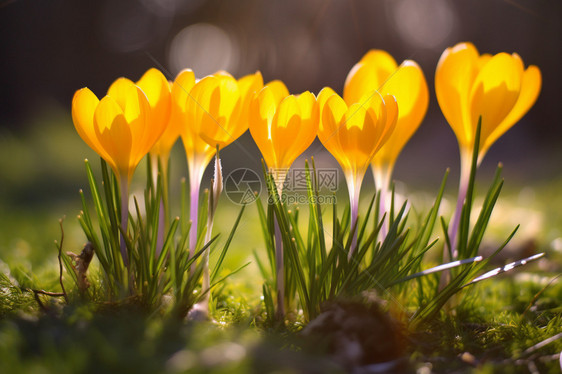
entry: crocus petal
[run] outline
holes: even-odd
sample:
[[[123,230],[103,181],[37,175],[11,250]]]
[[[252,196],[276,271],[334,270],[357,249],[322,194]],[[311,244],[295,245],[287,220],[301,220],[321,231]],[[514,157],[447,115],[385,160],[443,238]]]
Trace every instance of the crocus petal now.
[[[541,89],[542,80],[539,68],[533,65],[528,67],[523,74],[521,84],[521,91],[517,100],[511,111],[497,127],[490,134],[483,145],[482,153],[484,152],[504,133],[523,117],[533,105],[537,99]]]
[[[295,136],[299,129],[301,122],[300,115],[301,115],[299,106],[295,97],[290,95],[281,101],[273,119],[271,129],[271,139],[273,143],[276,157],[276,165],[272,166],[275,168],[288,168],[296,158],[297,156],[288,153],[288,145],[296,141]]]
[[[295,97],[299,112],[299,122],[293,122],[294,128],[286,127],[286,143],[283,143],[287,149],[285,150],[286,158],[285,164],[289,166],[294,162],[296,158],[304,152],[312,143],[316,137],[318,130],[318,122],[319,118],[317,101],[313,94],[307,91]],[[281,140],[278,140],[281,145]]]
[[[194,100],[187,108],[195,114],[196,131],[198,135],[213,148],[218,145],[222,148],[234,141],[245,129],[244,125],[239,123],[240,105],[240,95],[237,81],[230,76],[224,75],[206,77],[196,84],[191,92]]]
[[[322,117],[322,127],[318,132],[318,138],[324,146],[336,159],[344,171],[349,170],[351,166],[339,140],[339,132],[344,125],[342,124],[342,120],[348,108],[344,100],[338,94],[333,94],[326,100],[321,113]]]
[[[210,160],[215,151],[215,147],[211,146],[200,137],[201,127],[218,120],[218,107],[220,103],[220,83],[219,79],[213,76],[207,76],[196,83],[190,91],[186,101],[184,124],[184,128],[181,134],[186,152],[201,155],[205,155],[204,158]],[[210,126],[217,127],[216,123]]]
[[[286,86],[282,81],[278,80],[274,80],[266,84],[266,86],[270,89],[274,96],[276,103],[280,103],[283,99],[289,95],[289,92]]]
[[[185,112],[185,108],[187,104],[191,100],[190,96],[190,92],[192,88],[195,84],[195,77],[193,71],[186,69],[179,73],[174,81],[172,88],[172,104],[173,108],[172,112],[176,111],[175,115]],[[180,125],[179,128],[184,127]],[[184,122],[180,120],[179,122]]]
[[[390,94],[394,96],[399,108],[399,115],[393,135],[385,142],[385,144],[377,153],[374,160],[375,164],[387,164],[391,166],[394,164],[404,146],[419,127],[427,111],[429,100],[429,92],[425,78],[421,69],[414,61],[406,60],[400,66],[387,81],[383,86],[381,90],[381,94]]]
[[[135,116],[138,112],[138,107],[136,108],[131,107],[127,108],[127,98],[132,94],[131,91],[135,89],[135,83],[128,79],[123,77],[115,80],[111,85],[108,90],[107,95],[113,98],[117,104],[121,107],[126,117],[130,119],[131,116]]]
[[[170,144],[169,149],[179,135],[172,131],[166,131],[169,122],[171,109],[171,92],[169,83],[165,76],[157,69],[151,68],[145,73],[137,83],[137,85],[145,94],[148,100],[151,110],[151,115],[149,121],[149,125],[153,133],[160,139],[166,132],[167,139],[162,140],[167,144]]]
[[[455,133],[461,147],[470,147],[470,143],[473,135],[468,104],[470,90],[477,75],[479,57],[478,52],[472,43],[460,43],[453,47],[448,48],[444,51],[438,63],[435,76],[435,85],[436,95],[441,109],[446,119]]]
[[[299,135],[300,140],[299,144],[301,145],[302,149],[301,153],[312,144],[317,135],[319,123],[319,109],[317,101],[314,95],[307,91],[297,96],[298,105],[299,105],[301,113],[301,127]]]
[[[372,93],[376,90],[380,90],[386,81],[397,68],[396,62],[392,56],[386,52],[381,50],[371,50],[349,72],[344,85],[344,89],[343,98],[348,105],[356,103],[368,93]]]
[[[134,152],[133,159],[135,163],[135,167],[154,145],[160,137],[165,129],[166,123],[162,123],[158,126],[150,122],[153,117],[149,102],[144,93],[140,88],[136,87],[136,90],[129,100],[134,106],[138,105],[138,116],[128,123],[134,140],[133,147]]]
[[[141,88],[147,97],[148,101],[153,112],[153,118],[151,120],[160,124],[162,123],[167,124],[169,118],[170,108],[170,86],[168,81],[164,75],[158,70],[154,68],[151,68],[143,75],[137,83],[137,86]]]
[[[274,167],[275,162],[275,155],[271,138],[271,129],[273,118],[277,109],[278,103],[276,100],[275,93],[271,87],[266,85],[250,102],[249,123],[249,128],[251,135],[258,147],[268,167]]]
[[[101,100],[94,113],[94,126],[97,137],[109,156],[106,160],[110,165],[118,176],[126,176],[130,179],[135,167],[130,164],[131,148],[133,140],[129,126],[126,120],[122,109],[118,104],[116,100],[108,95]]]
[[[522,63],[507,53],[499,53],[491,58],[483,67],[478,74],[471,91],[470,97],[472,125],[475,130],[479,117],[482,116],[481,135],[481,141],[484,145],[488,137],[505,118],[513,108],[518,99],[521,88]]]
[[[146,154],[149,149],[148,144],[150,143],[151,133],[148,128],[148,117],[150,117],[150,107],[146,96],[143,91],[130,80],[126,78],[120,78],[112,83],[108,90],[108,96],[112,98],[120,107],[127,123],[131,126],[131,133],[133,138],[132,143],[132,147],[133,159],[136,159],[138,154],[142,153]],[[161,136],[160,130],[158,136]]]
[[[251,74],[243,77],[238,80],[238,84],[241,98],[241,105],[240,122],[239,126],[241,131],[240,135],[244,133],[249,126],[249,119],[250,103],[254,96],[256,94],[264,87],[263,78],[261,72],[257,71],[255,74]]]
[[[72,117],[75,128],[79,135],[85,142],[91,148],[103,158],[107,160],[109,156],[99,141],[96,134],[94,126],[94,114],[99,101],[95,94],[87,88],[83,88],[75,92],[72,102]]]
[[[387,95],[389,94],[383,96],[385,116],[384,118],[384,122],[379,121],[376,126],[382,127],[379,137],[379,142],[378,142],[374,152],[378,152],[392,137],[392,136],[396,130],[397,123],[399,116],[399,108],[397,100],[393,95]]]
[[[350,106],[342,119],[342,125],[337,135],[343,152],[354,173],[360,175],[364,174],[371,160],[371,155],[376,138],[376,118],[368,113],[366,109],[360,103],[355,103]]]

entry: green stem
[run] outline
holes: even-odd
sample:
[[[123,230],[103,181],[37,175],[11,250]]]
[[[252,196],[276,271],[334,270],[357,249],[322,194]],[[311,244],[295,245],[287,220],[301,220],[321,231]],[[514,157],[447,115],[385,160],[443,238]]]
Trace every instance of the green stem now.
[[[281,231],[278,222],[277,217],[274,217],[275,235],[275,254],[276,268],[277,302],[277,318],[282,321],[285,315],[285,304],[284,300],[285,290],[284,267],[284,261],[282,237]]]
[[[163,248],[166,233],[169,227],[169,215],[168,192],[167,165],[167,161],[155,155],[156,156],[151,157],[152,167],[152,176],[154,184],[157,188],[159,170],[161,172],[162,188],[162,197],[160,202],[158,229],[156,252],[156,258],[159,256]]]
[[[274,216],[275,252],[276,274],[277,298],[277,319],[283,322],[285,315],[285,282],[284,259],[284,251],[281,230],[276,216]],[[283,188],[288,170],[284,169],[275,169],[271,171],[274,176],[274,179],[280,200],[280,204],[283,204]]]

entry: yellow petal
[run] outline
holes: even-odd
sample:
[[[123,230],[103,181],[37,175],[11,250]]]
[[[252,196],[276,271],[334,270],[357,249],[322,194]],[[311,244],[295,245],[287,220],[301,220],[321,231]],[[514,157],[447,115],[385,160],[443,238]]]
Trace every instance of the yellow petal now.
[[[106,96],[101,100],[94,113],[94,128],[97,136],[108,156],[106,160],[111,166],[117,175],[130,177],[135,166],[130,165],[130,159],[132,143],[132,137],[129,126],[126,120],[122,109],[112,97]]]
[[[185,110],[187,115],[187,120],[185,126],[189,129],[185,133],[189,134],[194,147],[197,153],[205,153],[208,148],[216,149],[214,146],[210,146],[200,137],[201,129],[210,125],[214,131],[219,126],[214,122],[219,120],[220,92],[220,80],[214,76],[207,76],[196,83],[191,90],[188,97]]]
[[[374,49],[369,51],[364,55],[360,61],[360,63],[368,64],[369,65],[378,66],[381,71],[385,71],[391,73],[396,69],[397,65],[395,59],[387,52],[383,50],[378,50]]]
[[[245,129],[242,124],[239,128],[240,98],[238,84],[235,79],[230,76],[224,75],[205,77],[194,86],[191,92],[194,100],[187,106],[187,110],[194,113],[194,117],[196,133],[213,148],[217,145],[222,148],[234,141]]]
[[[131,91],[134,91],[135,83],[130,80],[122,77],[115,80],[111,85],[108,90],[107,95],[113,98],[118,105],[122,108],[125,114],[126,108],[126,101],[127,97],[131,95]],[[139,110],[135,108],[130,108],[130,112],[135,113]]]
[[[317,97],[317,101],[319,113],[319,130],[320,132],[324,128],[322,120],[322,114],[326,103],[329,98],[334,95],[337,95],[335,91],[332,88],[328,87],[324,87],[319,93]]]
[[[358,102],[363,97],[367,94],[380,89],[386,81],[397,68],[396,62],[392,56],[386,52],[381,50],[371,50],[351,69],[345,81],[343,98],[348,105]]]
[[[349,107],[342,120],[342,125],[337,134],[344,156],[341,158],[347,158],[346,162],[340,164],[344,169],[344,165],[349,164],[352,170],[355,175],[363,175],[365,172],[371,160],[374,146],[376,141],[376,124],[373,117],[367,113],[366,109],[357,102]]]
[[[239,88],[241,93],[244,97],[248,96],[247,97],[248,102],[252,98],[254,93],[259,92],[263,87],[263,78],[261,72],[257,71],[256,73],[247,75],[243,77],[238,80]]]
[[[238,84],[240,92],[241,102],[240,124],[241,134],[245,132],[249,125],[249,117],[250,103],[253,98],[263,87],[263,78],[260,72],[258,70],[256,73],[245,76],[238,80]]]
[[[387,81],[381,90],[381,94],[389,94],[394,96],[399,108],[399,116],[396,124],[396,128],[391,136],[377,153],[375,157],[374,162],[378,164],[387,163],[390,167],[394,164],[398,156],[405,145],[420,125],[427,111],[429,99],[429,94],[427,84],[421,68],[414,61],[406,60],[400,66],[397,70]]]
[[[478,71],[479,59],[478,50],[470,43],[459,43],[453,47],[445,49],[437,65],[435,76],[435,90],[439,105],[447,121],[455,133],[461,147],[470,147],[474,132],[472,128],[468,103],[470,91]]]
[[[163,131],[163,126],[150,127],[150,121],[152,113],[147,97],[144,92],[130,80],[125,78],[119,78],[110,86],[107,96],[112,98],[113,102],[117,104],[121,109],[124,119],[128,125],[132,140],[130,154],[131,163],[136,165],[146,154],[154,144]],[[109,122],[101,122],[102,125]],[[99,131],[103,132],[102,127]]]
[[[300,114],[300,123],[297,129],[288,129],[290,137],[292,131],[292,141],[290,138],[287,144],[287,153],[289,154],[296,155],[295,159],[299,156],[312,144],[318,133],[319,119],[318,105],[313,94],[307,91],[295,97],[296,99]],[[294,158],[290,163],[291,165],[294,161]]]
[[[348,109],[348,108],[344,100],[338,94],[333,94],[326,100],[321,114],[322,118],[322,127],[318,132],[318,138],[327,150],[333,155],[344,170],[348,170],[350,165],[339,141],[339,133],[345,125],[342,121],[344,116]]]
[[[162,135],[166,129],[169,122],[171,107],[171,92],[169,83],[164,75],[157,69],[151,68],[145,73],[137,83],[137,85],[145,94],[148,100],[152,112],[150,122],[150,128],[159,128]],[[171,137],[177,137],[173,133]]]
[[[80,137],[97,153],[104,159],[108,159],[108,154],[98,140],[94,127],[94,114],[99,101],[93,92],[87,88],[83,88],[75,92],[72,102],[72,116],[74,125]]]
[[[289,95],[280,103],[273,119],[271,129],[271,140],[275,151],[276,161],[274,168],[289,168],[292,163],[298,156],[294,152],[290,152],[290,145],[297,140],[295,138],[301,123],[300,114],[300,109],[297,100],[293,95]]]
[[[278,80],[274,80],[266,84],[266,86],[270,89],[274,96],[276,103],[279,104],[283,99],[289,95],[289,92],[286,86],[282,81]]]
[[[381,147],[389,141],[395,131],[397,123],[399,116],[399,107],[396,98],[392,95],[383,95],[384,103],[384,109],[385,113],[384,122],[378,122],[376,127],[382,127],[382,130],[378,134],[379,138],[375,148],[374,152],[378,152]]]
[[[130,95],[126,100],[125,117],[129,125],[132,137],[131,160],[135,167],[154,145],[161,135],[165,126],[155,126],[151,123],[152,113],[149,102],[144,93],[139,87],[135,86],[135,89],[131,91]],[[133,113],[134,108],[137,112]]]
[[[172,116],[170,125],[176,128],[182,138],[188,161],[193,164],[196,158],[201,158],[198,163],[207,164],[205,161],[210,159],[214,153],[214,149],[201,139],[198,133],[198,128],[193,111],[187,110],[187,106],[195,104],[191,92],[195,84],[195,76],[191,70],[187,69],[179,73],[174,82],[172,89]]]
[[[513,108],[519,96],[521,88],[522,65],[519,60],[506,53],[499,53],[491,58],[483,67],[480,71],[473,85],[470,97],[472,126],[475,129],[478,122],[478,118],[482,115],[481,136],[481,143],[485,144],[489,135],[493,132],[509,113]]]
[[[153,157],[159,156],[161,158],[163,165],[167,165],[168,158],[172,148],[179,136],[179,131],[177,126],[173,126],[173,122],[171,118],[172,105],[171,90],[173,86],[173,82],[167,81],[163,75],[157,69],[151,69],[143,75],[143,77],[136,83],[146,94],[154,114],[156,123],[164,124],[164,131],[158,140],[151,149],[150,152]],[[167,115],[166,112],[166,102],[167,104]]]
[[[275,163],[275,156],[271,139],[271,126],[278,104],[274,92],[270,86],[266,86],[250,101],[249,122],[249,128],[251,135],[259,149],[268,167],[273,168]]]
[[[190,100],[190,92],[192,88],[195,84],[195,77],[193,71],[186,69],[179,73],[174,81],[172,88],[172,105],[173,107],[172,112],[176,112],[178,114],[185,111],[185,107]]]
[[[481,152],[484,152],[504,133],[523,117],[533,105],[537,99],[541,89],[542,80],[539,68],[535,66],[529,66],[523,74],[521,84],[521,91],[517,100],[513,108],[500,124],[490,134],[483,145],[483,148]]]
[[[220,76],[231,77],[232,79],[232,75],[226,71],[224,70],[219,70],[212,74],[212,75],[216,77],[222,77]]]

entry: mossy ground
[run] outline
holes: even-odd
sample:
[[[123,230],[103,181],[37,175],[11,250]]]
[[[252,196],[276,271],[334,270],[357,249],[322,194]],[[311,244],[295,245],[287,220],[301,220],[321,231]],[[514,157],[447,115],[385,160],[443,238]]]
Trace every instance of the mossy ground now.
[[[162,311],[150,312],[132,301],[123,305],[62,305],[59,298],[39,296],[46,310],[42,309],[29,288],[59,291],[55,241],[60,235],[58,219],[65,214],[65,250],[78,252],[85,239],[73,215],[79,211],[78,188],[86,186],[82,160],[70,160],[64,155],[44,149],[53,158],[52,163],[23,182],[16,169],[7,173],[7,166],[0,164],[0,172],[11,179],[0,188],[0,307],[0,372],[67,373],[84,372],[193,373],[315,373],[346,372],[327,355],[309,348],[300,332],[302,325],[297,321],[284,328],[265,326],[260,298],[262,280],[254,264],[230,278],[216,303],[213,322],[186,322],[164,317]],[[487,238],[492,248],[502,241],[515,224],[520,223],[522,228],[511,245],[494,265],[503,264],[532,252],[547,252],[547,257],[539,262],[483,282],[465,291],[463,300],[453,313],[445,311],[431,323],[406,333],[403,354],[405,370],[427,372],[527,373],[531,372],[556,373],[560,371],[559,355],[562,350],[562,282],[556,277],[562,273],[562,216],[557,208],[562,206],[561,180],[550,181],[527,186],[513,186],[508,182],[494,213]],[[225,264],[226,271],[235,269],[251,259],[253,249],[258,249],[262,239],[256,213],[250,207],[246,213],[246,227],[238,234]],[[24,170],[35,162],[29,148],[42,149],[50,144],[34,132],[22,135],[1,134],[0,159],[19,159]],[[229,227],[237,209],[224,208],[224,204],[219,207],[216,228]],[[60,126],[52,125],[52,139],[72,143]],[[38,191],[46,195],[30,201],[25,197]],[[93,286],[96,282],[95,263],[90,275]],[[454,202],[454,188],[450,187],[448,199]],[[45,191],[37,186],[50,185]],[[546,340],[558,336],[552,343]]]

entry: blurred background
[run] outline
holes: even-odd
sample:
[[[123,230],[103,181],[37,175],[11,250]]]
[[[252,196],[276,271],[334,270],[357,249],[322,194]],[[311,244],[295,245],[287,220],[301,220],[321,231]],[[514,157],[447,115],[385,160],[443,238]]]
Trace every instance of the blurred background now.
[[[98,160],[74,131],[70,114],[72,96],[77,89],[87,86],[101,97],[116,78],[122,75],[136,81],[149,67],[157,67],[171,79],[183,68],[191,68],[199,78],[220,69],[227,70],[237,77],[260,70],[266,80],[282,79],[294,94],[308,89],[316,94],[323,86],[331,86],[341,94],[347,72],[370,48],[385,49],[399,61],[411,58],[421,64],[430,88],[430,104],[426,118],[398,160],[395,178],[410,190],[428,189],[434,193],[446,168],[452,168],[448,191],[454,195],[458,173],[458,147],[455,138],[440,111],[433,89],[435,67],[443,49],[462,41],[472,41],[482,53],[517,52],[526,64],[539,65],[543,75],[543,88],[537,103],[524,118],[492,147],[481,168],[482,179],[489,178],[500,161],[504,163],[506,183],[523,207],[536,200],[535,187],[550,186],[562,178],[562,128],[559,118],[562,80],[562,0],[296,0],[274,1],[244,0],[142,0],[120,1],[8,0],[0,4],[0,177],[0,255],[42,246],[51,257],[53,251],[52,240],[59,236],[57,219],[67,214],[69,227],[75,227],[75,215],[79,210],[78,189],[88,187],[82,159]],[[247,133],[239,142],[223,151],[226,172],[239,167],[260,168],[257,148]],[[320,162],[333,167],[336,163],[315,143],[304,156],[316,156]],[[178,142],[173,166],[177,180],[186,173],[181,147]],[[551,201],[544,205],[552,210],[551,218],[562,221]],[[548,232],[548,240],[556,240],[561,232]],[[48,228],[40,230],[38,222],[50,221]],[[529,221],[533,218],[527,211],[521,218]],[[74,240],[82,240],[77,228]],[[551,196],[559,196],[556,187]],[[367,184],[373,184],[369,173]]]

